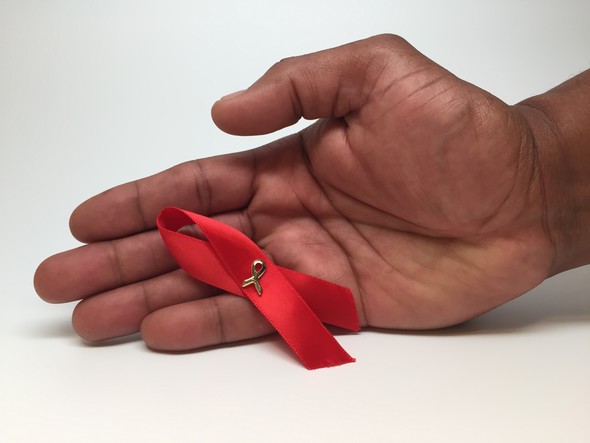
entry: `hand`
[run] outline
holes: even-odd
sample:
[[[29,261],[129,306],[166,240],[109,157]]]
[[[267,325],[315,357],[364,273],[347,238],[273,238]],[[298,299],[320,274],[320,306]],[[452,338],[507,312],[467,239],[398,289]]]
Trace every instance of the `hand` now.
[[[48,258],[37,270],[34,283],[40,296],[51,303],[81,300],[73,314],[74,329],[87,340],[103,340],[139,331],[150,348],[166,350],[190,349],[264,335],[273,330],[247,299],[221,293],[186,276],[169,257],[155,228],[155,216],[165,206],[172,205],[210,216],[238,228],[253,239],[278,264],[349,287],[354,295],[362,325],[386,328],[436,328],[452,325],[474,317],[520,295],[542,282],[551,272],[554,250],[544,220],[542,183],[539,178],[537,147],[528,123],[518,107],[510,107],[484,91],[453,76],[398,37],[380,36],[341,47],[279,62],[247,90],[222,99],[213,106],[212,117],[221,130],[240,135],[269,133],[304,118],[321,119],[299,133],[252,151],[188,162],[156,175],[111,189],[86,201],[73,212],[70,226],[75,237],[89,245]]]

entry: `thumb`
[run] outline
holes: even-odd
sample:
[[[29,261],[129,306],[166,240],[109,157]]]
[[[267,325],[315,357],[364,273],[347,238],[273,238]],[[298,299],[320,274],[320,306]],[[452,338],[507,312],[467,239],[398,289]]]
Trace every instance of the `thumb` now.
[[[259,80],[246,90],[231,94],[216,102],[211,111],[214,122],[219,128],[228,133],[238,135],[255,135],[269,133],[294,124],[302,117],[308,119],[342,117],[361,108],[379,88],[377,87],[393,57],[403,59],[405,54],[418,53],[409,44],[399,37],[391,35],[381,35],[324,51],[282,60],[270,68]]]

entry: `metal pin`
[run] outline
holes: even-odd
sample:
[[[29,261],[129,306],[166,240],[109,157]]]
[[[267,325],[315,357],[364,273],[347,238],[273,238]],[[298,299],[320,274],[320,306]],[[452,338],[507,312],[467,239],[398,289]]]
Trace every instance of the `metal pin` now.
[[[242,286],[244,288],[248,286],[253,284],[259,296],[263,295],[262,294],[262,288],[259,282],[259,280],[266,271],[266,267],[265,263],[261,260],[254,260],[251,266],[251,276],[243,281]],[[259,266],[259,269],[256,268]]]

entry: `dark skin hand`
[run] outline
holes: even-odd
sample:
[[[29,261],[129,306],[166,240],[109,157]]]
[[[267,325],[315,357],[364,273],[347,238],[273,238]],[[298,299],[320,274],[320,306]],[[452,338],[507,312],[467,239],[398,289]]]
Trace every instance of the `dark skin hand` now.
[[[259,336],[272,332],[272,328],[247,299],[225,294],[187,277],[169,257],[155,228],[155,217],[164,206],[176,206],[216,218],[245,232],[278,264],[349,287],[354,294],[361,325],[384,328],[419,329],[444,327],[468,320],[525,293],[550,275],[570,266],[558,255],[559,236],[552,231],[540,143],[547,146],[553,138],[542,130],[548,115],[529,103],[511,107],[486,92],[458,78],[431,61],[397,36],[379,36],[326,51],[280,61],[246,91],[219,100],[211,110],[215,123],[226,132],[241,135],[268,133],[297,122],[301,117],[319,120],[299,133],[255,150],[184,163],[154,176],[113,188],[82,203],[71,216],[71,229],[75,237],[88,245],[50,257],[39,266],[34,283],[40,296],[50,302],[80,301],[73,314],[75,332],[89,340],[103,340],[140,331],[147,345],[158,350],[186,350]]]

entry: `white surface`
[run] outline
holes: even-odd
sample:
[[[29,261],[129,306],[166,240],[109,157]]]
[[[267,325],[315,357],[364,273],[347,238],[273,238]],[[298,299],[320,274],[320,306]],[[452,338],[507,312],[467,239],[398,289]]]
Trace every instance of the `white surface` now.
[[[525,296],[461,327],[430,333],[397,333],[370,331],[337,337],[358,363],[325,370],[306,372],[276,338],[201,352],[169,355],[149,352],[136,337],[104,346],[88,346],[75,336],[68,325],[72,306],[45,305],[34,293],[31,281],[35,267],[45,256],[76,245],[67,228],[68,214],[78,202],[101,190],[188,159],[252,147],[278,136],[239,139],[220,133],[209,119],[209,107],[219,96],[246,87],[277,60],[383,32],[398,33],[448,69],[510,102],[539,93],[590,66],[589,1],[302,1],[294,2],[0,0],[0,401],[0,442],[220,442],[347,441],[390,442],[590,442],[590,267],[555,277]]]

